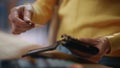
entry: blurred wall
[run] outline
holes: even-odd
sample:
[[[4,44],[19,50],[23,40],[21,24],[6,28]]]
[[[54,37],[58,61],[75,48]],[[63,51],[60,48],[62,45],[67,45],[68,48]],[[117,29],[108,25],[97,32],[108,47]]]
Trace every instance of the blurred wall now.
[[[9,31],[9,27],[8,18],[9,4],[9,0],[0,0],[0,29],[4,31]]]

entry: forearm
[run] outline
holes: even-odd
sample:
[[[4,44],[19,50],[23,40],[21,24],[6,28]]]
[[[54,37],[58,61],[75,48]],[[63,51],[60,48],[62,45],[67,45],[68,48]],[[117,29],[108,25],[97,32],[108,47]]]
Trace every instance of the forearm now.
[[[36,2],[32,4],[33,8],[33,12],[32,19],[33,22],[39,24],[44,24],[48,22],[51,18],[53,13],[53,9],[56,3],[56,0],[37,0]]]
[[[41,48],[44,46],[40,46],[36,44],[29,42],[28,42],[17,37],[13,35],[8,34],[1,32],[0,33],[0,59],[16,59],[21,58],[21,56],[25,54],[30,50]]]

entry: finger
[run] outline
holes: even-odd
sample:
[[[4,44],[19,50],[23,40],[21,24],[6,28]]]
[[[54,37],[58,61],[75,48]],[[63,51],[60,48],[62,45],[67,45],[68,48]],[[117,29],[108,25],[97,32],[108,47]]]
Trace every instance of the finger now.
[[[24,13],[24,20],[28,25],[33,26],[35,24],[31,22],[32,10],[32,6],[29,4],[25,6]]]
[[[20,15],[21,12],[19,12],[23,10],[19,8],[18,10],[17,7],[15,8],[12,9],[10,15],[10,19],[14,22],[12,23],[17,23],[17,24],[21,22],[25,22],[19,17],[21,17],[21,13]]]
[[[15,25],[13,30],[12,28],[12,33],[17,35],[18,34],[22,33],[24,31],[18,30],[20,29],[15,28]]]
[[[20,21],[19,18],[15,18],[16,20],[11,21],[12,33],[15,34],[19,34],[25,31],[22,29],[25,29],[21,26],[24,26],[20,23],[26,23],[24,21]]]
[[[25,29],[18,25],[14,25],[13,23],[11,24],[12,28],[12,33],[15,34],[19,34],[26,31]]]
[[[20,34],[27,31],[27,30],[31,28],[16,28],[11,32],[14,34]]]
[[[26,25],[25,21],[24,23],[23,23],[16,25],[12,23],[12,33],[15,34],[19,34],[25,32],[30,29],[34,27]]]
[[[82,39],[78,39],[81,41],[92,45],[96,45],[99,41],[95,39],[87,38],[80,38]]]
[[[9,17],[8,17],[10,22],[11,30],[11,31],[14,35],[16,29],[15,28],[15,27],[11,18],[12,18],[10,14]]]
[[[17,35],[27,31],[28,30],[23,30],[15,29],[15,30],[11,32],[16,35]]]
[[[10,25],[13,29],[13,25],[12,22],[13,22],[11,18],[11,15],[8,16],[8,17],[10,24]]]
[[[14,24],[19,25],[22,23],[25,23],[24,20],[23,21],[20,17],[19,19],[20,16],[19,16],[17,11],[15,11],[13,17],[12,16],[13,22]]]
[[[14,35],[16,31],[16,29],[15,27],[12,23],[11,25],[12,28],[11,31]]]

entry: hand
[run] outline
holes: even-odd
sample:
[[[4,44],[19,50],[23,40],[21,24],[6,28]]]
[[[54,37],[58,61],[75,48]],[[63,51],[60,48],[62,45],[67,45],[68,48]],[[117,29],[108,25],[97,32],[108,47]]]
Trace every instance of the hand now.
[[[9,16],[10,23],[12,27],[12,33],[15,34],[19,34],[26,31],[27,30],[28,30],[34,27],[34,25],[31,20],[31,17],[33,13],[32,11],[33,11],[32,5],[28,4],[26,5],[22,5],[12,8],[10,13]]]
[[[89,39],[91,38],[83,38],[79,40],[82,41],[86,43],[90,44],[98,48],[99,49],[99,53],[96,55],[85,54],[77,51],[76,50],[72,50],[72,52],[81,56],[87,57],[85,58],[93,62],[98,62],[102,57],[103,56],[107,53],[111,52],[110,51],[110,44],[108,40],[108,38],[104,37],[100,37],[102,38]]]

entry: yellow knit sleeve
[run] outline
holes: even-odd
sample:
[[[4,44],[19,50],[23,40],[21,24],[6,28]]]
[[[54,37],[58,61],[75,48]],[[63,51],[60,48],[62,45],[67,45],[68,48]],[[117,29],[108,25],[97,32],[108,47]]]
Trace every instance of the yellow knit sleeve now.
[[[35,1],[37,2],[33,3],[32,7],[33,5],[33,10],[32,21],[35,23],[40,24],[44,24],[48,22],[51,18],[52,17],[53,9],[55,5],[57,0],[37,0]]]
[[[110,36],[107,36],[110,42],[111,46],[111,53],[116,51],[119,50],[120,50],[120,33],[117,33]]]

